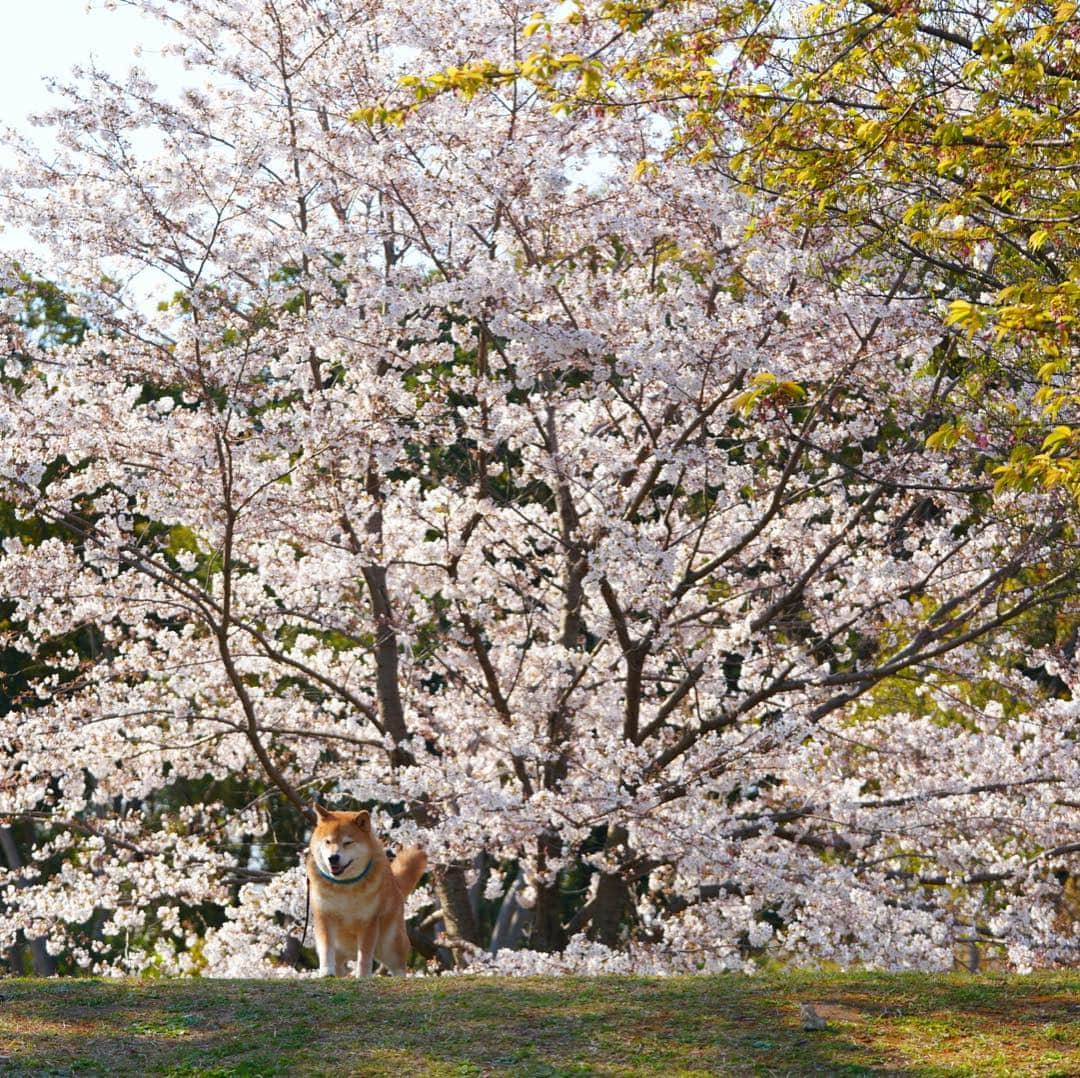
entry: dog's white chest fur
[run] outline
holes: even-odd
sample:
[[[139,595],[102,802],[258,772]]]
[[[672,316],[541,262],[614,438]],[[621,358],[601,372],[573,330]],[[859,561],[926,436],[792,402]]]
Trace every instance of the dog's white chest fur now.
[[[378,896],[377,891],[357,886],[338,885],[321,887],[313,896],[313,903],[322,912],[346,921],[355,920],[366,921],[374,915]]]

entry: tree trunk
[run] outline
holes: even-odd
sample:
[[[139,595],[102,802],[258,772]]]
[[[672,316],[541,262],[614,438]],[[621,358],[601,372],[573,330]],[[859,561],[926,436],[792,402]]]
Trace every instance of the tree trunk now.
[[[390,763],[396,768],[410,765],[413,761],[411,754],[401,746],[408,734],[399,680],[399,643],[394,623],[385,565],[369,564],[362,569],[376,626],[375,649],[377,706],[381,725],[395,743]],[[470,899],[463,865],[432,866],[434,890],[441,905],[447,934],[453,939],[479,945],[479,932]],[[377,469],[372,461],[365,486],[378,505],[382,503]],[[366,532],[378,536],[381,546],[383,521],[381,508],[375,508],[365,525]],[[411,809],[413,817],[423,822],[429,818],[430,807],[421,803]],[[465,965],[460,948],[453,951],[457,965]],[[426,958],[432,954],[432,947],[417,947]],[[418,933],[414,933],[417,944],[423,941]]]
[[[23,976],[25,972],[25,937],[21,930],[16,933],[15,939],[6,952],[6,960],[11,975],[17,977]]]
[[[530,947],[535,950],[545,952],[555,952],[561,950],[565,944],[565,935],[561,921],[560,896],[557,884],[536,886],[536,899],[532,914],[532,925],[529,940]]]
[[[476,874],[476,879],[468,888],[469,900],[474,920],[478,927],[479,934],[480,914],[480,905],[483,895],[488,874],[487,856],[484,851],[480,851],[473,860],[470,870]]]
[[[515,878],[503,898],[492,934],[489,953],[493,954],[502,949],[514,949],[522,943],[531,925],[532,911],[521,906],[517,897],[525,883],[524,872],[519,869]]]
[[[368,565],[363,571],[369,592],[372,611],[376,621],[376,689],[379,714],[383,727],[395,742],[392,763],[395,767],[407,766],[413,762],[411,754],[400,745],[407,735],[399,682],[398,643],[387,585],[386,568],[380,565]],[[442,908],[447,934],[451,939],[464,941],[479,946],[479,932],[465,876],[465,865],[451,864],[444,866],[434,866],[433,873],[434,889]],[[413,808],[413,816],[422,821],[429,815],[428,806],[422,804]],[[455,961],[460,967],[466,964],[461,948],[453,949]],[[381,513],[377,525],[381,530]]]
[[[28,940],[28,945],[30,949],[34,975],[43,977],[56,975],[57,970],[55,959],[49,954],[44,938],[39,937]],[[23,861],[11,830],[5,827],[0,827],[0,849],[2,849],[9,868],[13,871],[23,868]],[[19,958],[21,972],[23,959]],[[25,882],[21,882],[16,886],[25,886]]]
[[[622,875],[617,873],[601,873],[593,903],[589,936],[609,947],[617,947],[621,941],[620,931],[625,917],[630,909],[630,891]],[[608,830],[605,849],[614,854],[620,846],[625,847],[628,832],[620,825],[611,825]]]
[[[297,970],[304,969],[303,950],[301,940],[290,933],[286,938],[284,946],[278,957],[281,963]]]
[[[561,917],[561,897],[557,878],[549,884],[535,884],[536,900],[533,908],[532,927],[529,943],[534,950],[549,952],[560,951],[565,945],[566,939]],[[537,869],[543,873],[549,858],[558,852],[559,841],[556,836],[542,835],[538,843]]]
[[[405,755],[396,747],[408,736],[400,693],[399,678],[398,638],[393,623],[392,609],[388,592],[386,567],[381,565],[364,566],[363,573],[368,588],[372,612],[376,623],[375,655],[376,669],[376,690],[379,715],[383,727],[395,743],[395,765],[399,766],[407,762]]]
[[[434,874],[434,887],[442,909],[447,935],[451,940],[467,942],[476,946],[480,945],[479,931],[470,900],[464,865],[456,863],[435,867]],[[458,947],[454,952],[456,963],[463,968],[468,962]]]

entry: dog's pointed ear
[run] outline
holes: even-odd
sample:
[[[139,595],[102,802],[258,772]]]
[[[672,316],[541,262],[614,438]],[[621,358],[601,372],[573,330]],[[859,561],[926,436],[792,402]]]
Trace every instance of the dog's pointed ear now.
[[[366,810],[362,810],[354,814],[353,819],[353,823],[359,828],[366,831],[370,829],[370,813]]]
[[[330,819],[333,815],[332,811],[327,809],[319,803],[313,802],[313,808],[317,819],[322,820]]]

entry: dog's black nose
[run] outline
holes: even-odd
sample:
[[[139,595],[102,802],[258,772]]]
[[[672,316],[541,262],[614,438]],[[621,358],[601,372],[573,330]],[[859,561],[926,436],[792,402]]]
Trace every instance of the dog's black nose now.
[[[340,854],[336,853],[329,855],[328,861],[331,866],[336,866],[340,861]]]

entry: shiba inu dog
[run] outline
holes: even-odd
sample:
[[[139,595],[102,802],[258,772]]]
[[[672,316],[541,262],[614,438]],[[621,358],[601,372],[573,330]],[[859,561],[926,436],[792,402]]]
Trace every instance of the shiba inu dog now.
[[[391,864],[381,841],[372,832],[369,812],[334,812],[315,804],[317,820],[310,842],[307,863],[316,947],[322,976],[344,975],[348,961],[355,961],[355,976],[364,977],[372,974],[373,959],[378,959],[393,974],[404,974],[409,946],[404,920],[404,899],[415,886],[426,865],[426,854],[416,846],[401,851]]]

